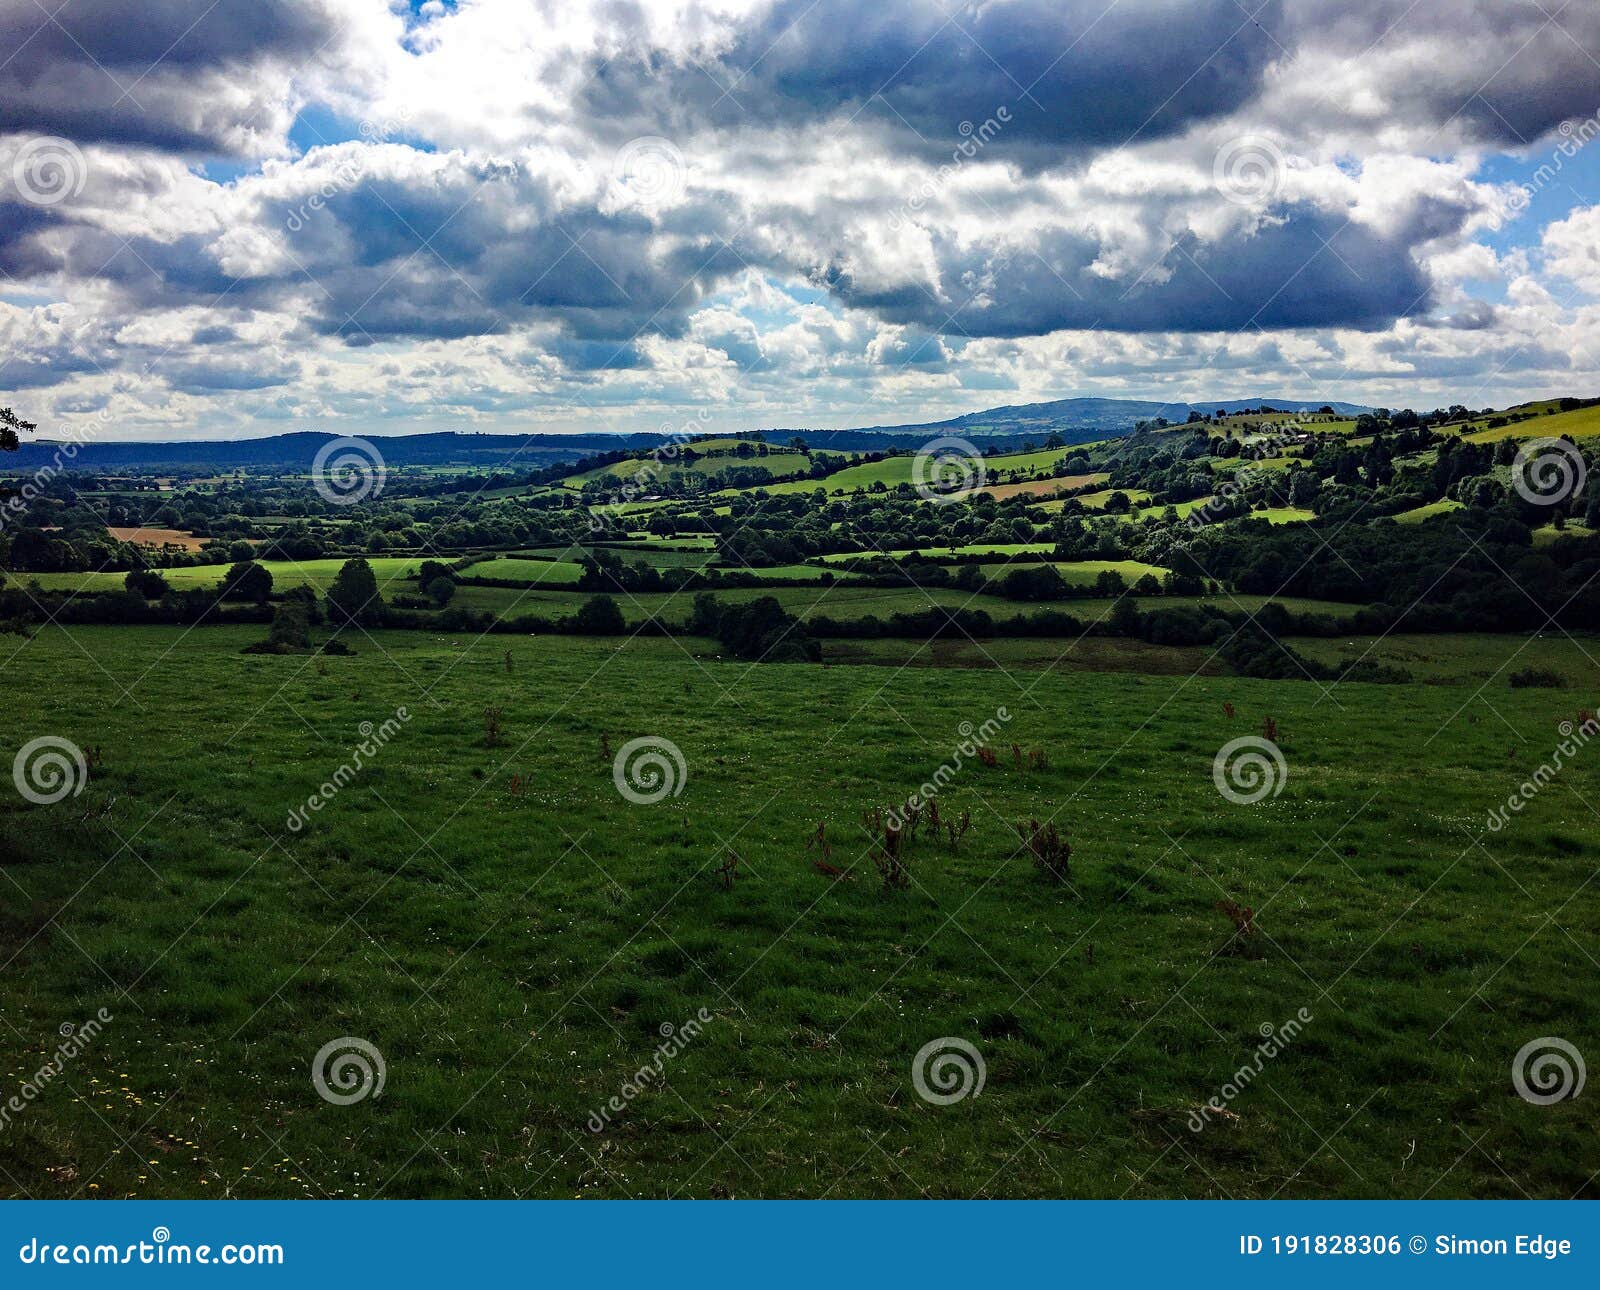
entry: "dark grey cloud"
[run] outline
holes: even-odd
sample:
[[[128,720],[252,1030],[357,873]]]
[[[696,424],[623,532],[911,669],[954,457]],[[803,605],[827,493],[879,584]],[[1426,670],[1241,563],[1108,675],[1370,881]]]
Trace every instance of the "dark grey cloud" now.
[[[1432,287],[1413,255],[1414,239],[1401,235],[1387,236],[1317,209],[1288,210],[1283,218],[1211,243],[1188,236],[1174,240],[1163,254],[1132,278],[1108,278],[1092,271],[1102,249],[1095,239],[1061,230],[1044,232],[1030,248],[1004,243],[965,245],[941,236],[934,244],[949,283],[943,296],[912,286],[887,291],[859,288],[842,267],[826,273],[829,289],[849,304],[870,309],[888,320],[919,325],[957,336],[1021,337],[1070,328],[1138,332],[1237,330],[1243,328],[1376,327],[1429,308]]]
[[[92,0],[42,5],[30,0],[0,0],[0,49],[11,55],[0,81],[0,131],[63,136],[80,143],[129,144],[193,153],[237,153],[272,144],[285,123],[284,108],[290,82],[310,61],[339,50],[340,17],[325,0],[261,0],[217,4],[210,0]]]
[[[1315,77],[1318,67],[1337,67],[1345,84],[1351,69],[1369,73],[1373,90],[1387,104],[1386,123],[1434,129],[1441,139],[1453,131],[1482,144],[1512,148],[1538,140],[1566,120],[1593,116],[1600,105],[1600,6],[1591,0],[1551,3],[1547,0],[1439,0],[1405,7],[1388,0],[1302,0],[1289,9],[1283,37],[1294,60],[1287,74]],[[1336,102],[1326,106],[1335,117],[1346,105]]]
[[[1248,12],[1233,0],[1017,0],[949,5],[927,0],[865,5],[858,0],[780,0],[757,15],[718,58],[678,64],[644,48],[597,61],[583,91],[585,113],[601,125],[627,133],[693,131],[706,127],[874,122],[910,151],[948,152],[1005,109],[1008,117],[984,144],[996,153],[1046,165],[1088,148],[1160,138],[1233,111],[1255,95],[1278,48],[1273,34],[1283,26],[1282,0],[1252,3]]]

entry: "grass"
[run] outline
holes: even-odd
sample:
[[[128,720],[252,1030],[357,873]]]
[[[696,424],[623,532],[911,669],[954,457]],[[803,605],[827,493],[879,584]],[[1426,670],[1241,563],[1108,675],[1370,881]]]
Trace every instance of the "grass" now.
[[[756,455],[740,456],[729,450],[732,440],[713,443],[686,445],[701,455],[691,462],[676,458],[664,458],[659,462],[648,456],[628,459],[574,474],[561,480],[563,487],[580,488],[586,483],[599,479],[625,482],[642,473],[648,477],[663,481],[675,472],[691,475],[709,475],[730,467],[743,466],[762,466],[778,477],[809,469],[812,460],[806,454],[773,450],[764,456]]]
[[[273,575],[273,590],[282,591],[300,585],[310,585],[325,593],[349,557],[340,557],[301,560],[266,560],[258,562]],[[122,589],[126,575],[122,571],[62,573],[7,573],[6,577],[24,584],[35,580],[46,590],[108,591]],[[225,563],[158,570],[170,586],[178,590],[218,587],[231,565]],[[415,576],[425,557],[398,557],[368,556],[368,561],[380,585],[392,584]],[[392,590],[416,591],[414,587],[393,586]]]
[[[1497,708],[1500,690],[1507,688],[1507,674],[1534,665],[1557,672],[1573,687],[1577,704],[1589,704],[1583,687],[1591,685],[1600,655],[1600,642],[1591,637],[1570,637],[1554,632],[1536,637],[1519,638],[1466,634],[1436,635],[1396,634],[1379,638],[1366,637],[1293,639],[1292,647],[1312,658],[1336,664],[1364,657],[1383,664],[1407,669],[1419,683],[1485,686],[1485,697]],[[1465,719],[1494,719],[1487,708]]]
[[[1095,561],[1052,562],[1052,566],[1070,583],[1081,585],[1093,583],[1103,573],[1117,573],[1130,586],[1147,573],[1161,581],[1169,571],[1163,567],[1134,560],[1093,560]],[[1031,567],[1021,563],[1002,563],[980,565],[987,576],[993,577],[1017,568]]]
[[[1464,508],[1464,504],[1456,500],[1445,498],[1407,511],[1398,513],[1391,517],[1398,523],[1412,524],[1419,523],[1438,515],[1447,514]]]
[[[511,557],[476,562],[461,573],[464,578],[478,577],[523,582],[530,586],[576,584],[582,573],[582,566],[576,562],[543,560]]]
[[[1579,756],[1500,833],[1485,834],[1484,815],[1547,757],[1577,692],[1452,684],[1377,687],[1049,669],[1009,655],[1016,666],[755,666],[714,660],[710,642],[379,636],[327,661],[242,655],[259,630],[73,628],[17,642],[7,668],[11,741],[54,733],[101,752],[83,795],[48,807],[0,797],[4,1060],[15,1085],[51,1059],[63,1025],[107,1008],[114,1020],[0,1136],[0,1190],[39,1196],[1184,1196],[1595,1196],[1596,1098],[1536,1107],[1511,1092],[1512,1055],[1541,1034],[1600,1052],[1588,951],[1600,931],[1600,904],[1585,897],[1597,769]],[[959,851],[913,844],[909,890],[882,894],[868,868],[860,811],[896,800],[950,759],[960,730],[1004,709],[999,765],[963,764],[939,800],[975,820]],[[1235,807],[1211,783],[1218,746],[1272,716],[1289,770],[1281,796]],[[680,796],[638,807],[619,797],[604,749],[644,735],[671,739],[688,768]],[[386,1063],[382,1094],[331,1106],[311,1086],[314,1053],[341,1035],[373,1043]],[[915,1054],[944,1035],[975,1044],[987,1068],[982,1095],[935,1107],[913,1091]],[[403,705],[411,718],[298,834],[285,819],[351,758],[363,722],[382,722]],[[1052,818],[1074,847],[1071,887],[1047,885],[1018,851],[1012,822]],[[1186,1122],[1300,1008],[1312,1019],[1201,1134]],[[701,1008],[712,1019],[597,1135],[585,1123]],[[1490,638],[1463,646],[1476,657],[1548,663],[1548,642]],[[848,882],[819,875],[803,842],[821,820]],[[1261,934],[1242,947],[1216,901],[1253,905]],[[746,863],[731,890],[713,876],[729,841]],[[1048,750],[1046,769],[1014,768],[1010,742]],[[502,745],[484,747],[484,705],[502,708]]]
[[[832,585],[733,588],[714,593],[725,603],[744,603],[770,595],[788,611],[806,619],[823,616],[849,622],[870,615],[883,619],[898,613],[918,613],[933,607],[958,608],[986,612],[996,619],[1007,619],[1043,608],[1057,609],[1088,623],[1106,617],[1116,602],[1110,598],[1079,598],[1041,604],[1013,601],[997,596],[971,593],[957,588],[876,587],[853,584],[843,579]],[[695,592],[689,591],[617,594],[616,599],[626,621],[633,625],[653,615],[675,623],[687,619]],[[591,593],[574,591],[498,589],[516,603],[512,614],[532,614],[558,619],[572,615]],[[1226,610],[1255,611],[1270,599],[1249,594],[1220,597],[1161,597],[1142,602],[1147,607],[1210,604]],[[1278,596],[1274,601],[1293,611],[1343,617],[1356,612],[1357,605]],[[462,587],[457,598],[483,589]]]
[[[919,554],[930,560],[937,561],[959,556],[1011,556],[1025,554],[1048,554],[1056,548],[1054,542],[1036,542],[1032,543],[974,543],[945,546],[932,545],[882,552],[868,550],[863,552],[831,553],[819,557],[824,563],[836,563],[881,556],[902,560]]]
[[[972,491],[985,493],[997,500],[1021,496],[1048,498],[1073,489],[1104,482],[1110,476],[1104,472],[1052,477],[1045,480],[998,484]]]
[[[1266,507],[1252,512],[1248,518],[1255,520],[1265,520],[1273,524],[1283,524],[1305,522],[1317,518],[1315,512],[1305,508],[1288,506],[1284,507]]]
[[[764,487],[771,494],[811,493],[819,489],[828,494],[847,493],[870,488],[873,484],[881,484],[890,489],[913,482],[914,453],[848,466],[820,480],[794,480]],[[1051,470],[1075,449],[1062,448],[982,457],[986,467],[1003,479],[1006,472],[1018,470],[1030,473]],[[1079,482],[1087,482],[1092,477],[1082,476]],[[1012,495],[1009,491],[996,496]]]
[[[1491,442],[1508,438],[1522,439],[1570,436],[1576,440],[1600,435],[1600,405],[1564,412],[1554,412],[1493,429],[1480,429],[1463,436],[1474,442]]]

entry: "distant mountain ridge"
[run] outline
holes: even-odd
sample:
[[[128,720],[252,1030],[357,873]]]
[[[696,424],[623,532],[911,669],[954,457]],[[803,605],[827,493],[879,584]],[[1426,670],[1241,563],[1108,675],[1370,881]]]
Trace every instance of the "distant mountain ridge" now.
[[[1045,402],[997,407],[936,422],[863,428],[882,433],[917,433],[963,430],[973,433],[1002,434],[1024,434],[1073,429],[1115,430],[1133,428],[1138,422],[1163,417],[1170,422],[1183,422],[1194,412],[1205,414],[1266,406],[1282,411],[1299,412],[1316,410],[1326,406],[1341,415],[1353,416],[1374,410],[1369,406],[1333,400],[1304,400],[1264,397],[1193,402],[1137,400],[1096,397],[1076,397]]]
[[[1081,397],[1029,404],[1002,406],[939,421],[840,430],[772,429],[739,436],[783,443],[798,435],[815,447],[840,451],[866,451],[903,446],[907,437],[949,434],[994,439],[1041,439],[1055,433],[1071,444],[1131,431],[1139,422],[1164,417],[1171,423],[1184,422],[1194,410],[1205,413],[1266,405],[1282,411],[1307,411],[1330,405],[1340,415],[1357,415],[1371,408],[1339,401],[1256,398],[1194,403]],[[528,469],[570,462],[596,453],[648,450],[667,438],[657,433],[498,434],[445,432],[373,437],[388,465],[471,465]],[[254,440],[90,443],[80,446],[66,463],[69,468],[309,468],[319,450],[339,434],[301,430]],[[35,438],[0,459],[0,471],[33,469],[52,463],[63,441]]]

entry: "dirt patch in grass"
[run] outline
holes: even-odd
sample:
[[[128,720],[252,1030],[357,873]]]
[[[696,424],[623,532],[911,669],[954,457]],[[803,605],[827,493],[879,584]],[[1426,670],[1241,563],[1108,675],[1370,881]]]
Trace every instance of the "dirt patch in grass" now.
[[[189,532],[167,528],[127,527],[108,527],[108,533],[117,540],[147,546],[160,547],[169,545],[178,546],[188,550],[198,550],[209,540]]]

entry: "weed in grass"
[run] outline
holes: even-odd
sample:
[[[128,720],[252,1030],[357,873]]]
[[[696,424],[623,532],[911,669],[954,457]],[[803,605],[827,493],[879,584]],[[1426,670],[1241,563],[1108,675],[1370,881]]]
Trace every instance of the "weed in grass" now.
[[[1068,884],[1071,877],[1070,861],[1073,848],[1069,842],[1060,837],[1054,823],[1041,824],[1036,820],[1030,820],[1026,828],[1020,822],[1015,827],[1030,853],[1035,870],[1049,880],[1058,884]]]

